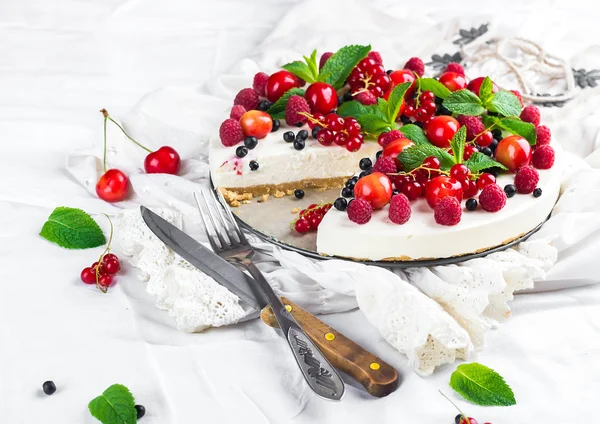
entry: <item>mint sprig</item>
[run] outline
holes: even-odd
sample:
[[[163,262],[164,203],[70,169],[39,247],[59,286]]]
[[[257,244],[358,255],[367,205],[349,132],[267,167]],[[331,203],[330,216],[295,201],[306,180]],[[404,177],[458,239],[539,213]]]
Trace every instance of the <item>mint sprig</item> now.
[[[472,173],[476,173],[489,168],[499,168],[503,170],[508,170],[505,166],[486,155],[480,152],[474,152],[464,164],[466,166],[467,166]]]
[[[433,78],[417,78],[419,89],[422,91],[430,91],[436,96],[440,98],[445,99],[451,94],[450,90],[437,80]]]
[[[85,212],[79,209],[67,207],[56,207],[40,231],[40,236],[51,242],[68,249],[83,249],[97,247],[106,244],[106,239],[104,234],[96,222]]]
[[[412,141],[417,145],[421,145],[425,144],[427,145],[431,144],[424,133],[423,129],[413,124],[408,124],[401,126],[400,130],[406,137]]]
[[[300,61],[296,61],[283,65],[282,68],[290,72],[296,76],[304,80],[309,83],[312,83],[318,80],[319,72],[317,63],[316,59],[317,51],[314,49],[310,57],[303,56],[304,62]]]
[[[450,146],[453,152],[454,160],[455,164],[459,164],[463,162],[463,159],[466,141],[466,126],[461,126],[459,130],[455,134],[450,142]]]
[[[114,384],[109,387],[99,396],[95,398],[89,403],[88,408],[91,414],[103,424],[135,424],[137,421],[137,413],[135,407],[135,401],[133,396],[127,387],[119,384]]]
[[[490,100],[486,103],[486,107],[488,111],[498,113],[504,116],[519,116],[522,109],[521,104],[517,96],[510,92],[504,90],[500,90],[492,96]]]
[[[429,144],[422,144],[408,147],[401,152],[398,156],[398,160],[401,162],[403,170],[407,172],[419,167],[427,157],[433,156],[440,160],[440,169],[447,170],[451,168],[455,163],[454,158],[447,152],[445,150],[428,143]]]
[[[365,46],[359,45],[350,45],[341,48],[328,59],[321,70],[318,79],[318,81],[324,82],[330,84],[337,90],[341,88],[350,74],[353,68],[363,59],[367,56],[371,49],[370,45]]]
[[[519,135],[523,137],[528,141],[530,145],[535,145],[537,141],[537,133],[533,124],[525,122],[518,118],[512,117],[499,118],[494,116],[486,115],[482,116],[484,125],[488,128],[495,126],[516,135]]]
[[[450,377],[450,386],[465,399],[478,405],[487,406],[506,406],[515,405],[516,401],[512,390],[501,376],[492,369],[478,363],[460,364]]]
[[[304,97],[305,93],[304,89],[296,88],[292,88],[286,92],[272,105],[270,107],[266,112],[274,119],[281,119],[285,117],[285,110],[290,97],[296,95]]]
[[[479,93],[479,97],[484,105],[486,104],[492,99],[493,95],[493,83],[489,77],[485,77],[480,87]]]
[[[454,113],[469,116],[477,116],[482,114],[486,110],[479,97],[469,90],[467,89],[461,89],[450,94],[442,103],[447,109]]]
[[[384,115],[387,119],[390,124],[394,124],[397,118],[402,104],[404,100],[404,97],[411,84],[410,82],[405,82],[394,87],[391,92],[387,102],[383,99],[383,109]]]

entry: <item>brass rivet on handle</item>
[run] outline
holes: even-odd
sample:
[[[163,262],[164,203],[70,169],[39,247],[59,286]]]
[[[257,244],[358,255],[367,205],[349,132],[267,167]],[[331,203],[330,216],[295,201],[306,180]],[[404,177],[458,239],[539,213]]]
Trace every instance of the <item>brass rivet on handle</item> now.
[[[369,365],[369,366],[372,370],[376,370],[380,369],[380,364],[379,364],[375,362],[374,362]]]
[[[332,333],[326,333],[324,336],[326,340],[331,341],[335,339],[335,335]]]
[[[292,307],[291,306],[286,304],[287,305],[284,305],[286,310],[289,312],[293,311],[292,310]]]

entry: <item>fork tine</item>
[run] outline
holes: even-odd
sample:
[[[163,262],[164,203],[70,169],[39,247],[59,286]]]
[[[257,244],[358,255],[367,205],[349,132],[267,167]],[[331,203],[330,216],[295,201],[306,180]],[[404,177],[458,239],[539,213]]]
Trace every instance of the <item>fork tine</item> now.
[[[216,234],[220,241],[224,249],[226,249],[237,243],[228,234],[227,227],[223,228],[217,224],[216,219],[208,201],[203,191],[200,193],[203,205],[205,206],[208,214],[208,216],[213,225],[215,229]],[[223,234],[225,234],[227,238],[227,242],[224,237]]]
[[[231,232],[228,222],[230,220],[225,218],[222,211],[224,207],[218,200],[211,196],[210,197],[210,202],[214,207],[217,211],[218,217],[226,232],[228,237],[233,245],[239,245],[243,242],[238,233],[238,239],[236,240],[232,233],[236,233],[235,228],[233,223],[234,228]]]
[[[234,229],[241,243],[248,244],[248,242],[240,228],[237,222],[219,189],[217,192],[222,206],[228,216],[229,219],[232,223]]]
[[[218,252],[224,249],[225,245],[221,239],[221,244],[222,245],[218,246],[211,232],[211,228],[216,235],[219,236],[219,234],[215,227],[209,223],[206,217],[199,198],[196,192],[194,192],[194,197],[196,201],[199,212],[204,225],[204,229],[208,239],[213,251]]]

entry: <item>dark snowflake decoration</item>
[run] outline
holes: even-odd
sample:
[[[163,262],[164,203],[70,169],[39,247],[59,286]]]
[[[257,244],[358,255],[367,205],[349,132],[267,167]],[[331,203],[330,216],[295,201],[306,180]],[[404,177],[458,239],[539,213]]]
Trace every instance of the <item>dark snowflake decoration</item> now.
[[[439,71],[443,70],[449,63],[453,62],[460,63],[462,59],[460,52],[457,52],[452,55],[448,54],[441,55],[437,54],[432,55],[431,62],[426,63],[427,66],[430,66],[436,70]]]
[[[534,101],[534,103],[542,107],[563,107],[566,103],[568,101],[554,101],[550,100],[546,101],[542,99],[537,99],[539,100]],[[551,96],[550,94],[544,93],[540,93],[536,95],[542,97],[547,97]]]
[[[463,46],[474,41],[477,38],[488,32],[488,24],[483,24],[478,28],[474,28],[474,27],[469,30],[461,29],[459,31],[460,38],[454,41],[453,40],[453,44]]]
[[[600,80],[600,70],[596,69],[589,71],[582,69],[576,69],[578,70],[573,69],[574,78],[578,86],[582,88],[591,87],[596,87],[598,84],[598,80]]]

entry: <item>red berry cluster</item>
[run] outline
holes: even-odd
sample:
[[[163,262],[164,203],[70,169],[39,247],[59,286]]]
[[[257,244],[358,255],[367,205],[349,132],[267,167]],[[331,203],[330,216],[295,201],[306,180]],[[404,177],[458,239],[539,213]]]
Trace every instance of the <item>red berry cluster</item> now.
[[[333,144],[340,146],[345,146],[347,150],[354,152],[359,150],[364,142],[364,137],[361,131],[361,126],[355,118],[349,117],[344,118],[334,113],[330,113],[325,116],[319,112],[309,117],[308,126],[313,129],[318,126],[320,129],[314,133],[318,142],[325,146],[329,146]]]
[[[98,288],[105,292],[114,280],[114,276],[120,271],[121,267],[120,262],[117,256],[111,253],[107,253],[102,255],[99,261],[94,263],[89,267],[83,269],[80,275],[81,280],[86,284],[96,284]]]
[[[435,114],[437,110],[437,106],[435,102],[435,95],[430,91],[423,91],[419,96],[408,100],[403,114],[408,118],[412,118],[416,121],[426,124]]]
[[[357,64],[349,75],[347,82],[350,87],[351,93],[356,94],[368,91],[376,97],[382,97],[383,95],[390,87],[391,80],[382,64],[376,60],[370,57],[366,57]]]
[[[292,221],[290,227],[301,235],[312,231],[316,231],[324,216],[331,208],[333,204],[331,203],[325,203],[323,204],[312,204],[299,212],[299,216],[296,220]]]

